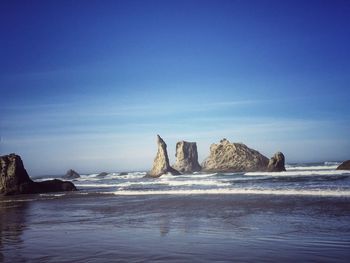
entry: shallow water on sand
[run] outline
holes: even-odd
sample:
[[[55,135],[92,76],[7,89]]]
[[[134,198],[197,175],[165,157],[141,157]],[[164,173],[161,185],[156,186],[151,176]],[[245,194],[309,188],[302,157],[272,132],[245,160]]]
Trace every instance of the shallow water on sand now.
[[[226,262],[347,262],[350,257],[350,197],[252,195],[124,195],[87,193],[83,194],[72,193],[65,195],[22,196],[14,198],[3,198],[0,203],[0,242],[1,262],[126,262],[211,262],[215,261]]]

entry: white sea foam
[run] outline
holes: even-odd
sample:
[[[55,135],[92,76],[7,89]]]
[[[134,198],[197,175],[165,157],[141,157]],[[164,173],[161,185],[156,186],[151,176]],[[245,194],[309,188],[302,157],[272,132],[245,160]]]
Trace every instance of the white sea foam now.
[[[296,167],[290,166],[286,166],[286,170],[288,171],[299,170],[316,170],[314,171],[321,170],[334,170],[339,166],[337,165],[322,165],[318,166],[294,166]]]
[[[229,186],[232,184],[228,183],[222,182],[215,180],[167,180],[161,179],[163,180],[151,181],[131,182],[125,182],[117,184],[117,186],[122,187],[127,187],[141,185],[145,186],[150,185],[154,185],[175,186],[209,186],[218,187]]]
[[[97,176],[100,175],[96,173],[92,174],[81,175],[80,178],[76,178],[76,180],[94,180],[113,179],[124,179],[141,178],[145,176],[146,174],[146,172],[132,172],[121,175],[121,173],[117,172],[108,173],[108,174],[104,176]]]
[[[40,182],[44,181],[58,179],[56,178],[34,178],[32,179],[36,182]]]
[[[81,177],[95,177],[99,174],[95,173],[93,174],[81,175]]]
[[[39,199],[35,199],[31,198],[33,199],[19,199],[5,200],[1,200],[0,198],[0,203],[7,203],[20,202],[24,202],[35,201]]]
[[[336,197],[350,197],[350,190],[331,191],[333,190],[276,190],[268,189],[233,189],[221,188],[219,189],[204,189],[182,190],[149,190],[145,191],[127,190],[120,190],[112,193],[115,195],[225,195],[240,194],[263,195],[272,195],[295,196],[313,196]],[[107,195],[111,193],[106,192]]]
[[[82,176],[82,177],[74,179],[71,180],[74,181],[78,181],[76,182],[83,181],[100,181],[101,179],[102,178],[94,177],[86,176]]]
[[[244,175],[255,176],[274,176],[272,177],[279,176],[306,176],[311,175],[309,176],[318,175],[335,175],[350,174],[350,172],[346,171],[336,170],[327,171],[329,170],[312,170],[302,171],[298,171],[286,170],[288,171],[280,172],[249,172],[244,174]]]
[[[113,173],[109,174],[103,178],[108,179],[130,179],[141,178],[145,176],[146,174],[146,172],[131,172],[133,173],[128,173],[124,175],[120,175],[120,173]]]
[[[161,176],[160,179],[171,178],[186,178],[184,179],[190,178],[197,179],[206,178],[210,177],[215,176],[218,174],[216,173],[203,173],[185,174],[177,175],[175,176],[169,173],[168,173]]]
[[[326,161],[325,163],[324,161],[324,165],[338,166],[342,163],[340,162],[330,161]]]
[[[118,185],[114,184],[85,184],[75,183],[75,186],[80,187],[89,187],[94,188],[101,187],[101,188],[114,187]]]
[[[204,181],[196,180],[188,180],[184,181],[167,181],[166,183],[170,186],[196,186],[194,185],[201,186],[216,186],[214,187],[223,186],[228,186],[232,185],[230,183],[226,183],[215,180],[202,180]]]
[[[48,193],[44,194],[40,194],[41,197],[60,197],[66,195],[63,193],[58,194],[56,193],[57,194],[52,193]]]

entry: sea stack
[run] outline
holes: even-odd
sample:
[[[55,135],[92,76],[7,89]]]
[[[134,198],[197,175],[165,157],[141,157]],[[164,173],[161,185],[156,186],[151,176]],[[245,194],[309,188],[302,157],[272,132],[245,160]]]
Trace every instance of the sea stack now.
[[[21,159],[20,156],[13,154],[8,154],[10,155],[0,156],[0,194],[10,195],[13,194],[17,194],[21,192],[21,185],[25,184],[32,183],[32,181],[29,177]]]
[[[35,182],[31,180],[27,172],[24,167],[21,157],[15,154],[8,154],[10,155],[0,156],[0,194],[3,195],[30,194],[42,193],[51,192],[68,191],[72,191],[76,190],[74,184],[70,182],[58,180],[57,179],[40,182]]]
[[[350,160],[346,160],[348,161],[345,161],[336,168],[336,170],[350,170]]]
[[[270,172],[277,172],[286,171],[285,166],[285,158],[283,153],[281,152],[276,152],[274,156],[270,158],[267,168],[267,171]]]
[[[75,171],[76,170],[71,169],[70,168],[62,178],[67,179],[75,179],[80,178],[80,174]]]
[[[261,171],[265,171],[267,166],[269,162],[269,159],[255,150],[248,147],[242,143],[230,143],[227,139],[223,139],[217,144],[212,144],[210,148],[210,155],[205,160],[202,164],[202,170],[208,172],[244,172]]]
[[[169,173],[173,174],[174,175],[179,175],[180,173],[176,170],[170,166],[167,151],[167,146],[163,139],[158,135],[157,136],[157,144],[158,148],[156,157],[155,157],[152,169],[147,175],[147,176],[152,177],[159,177],[164,174]]]
[[[195,142],[191,142],[181,141],[176,144],[176,162],[173,166],[175,169],[181,173],[191,173],[196,172],[201,170],[201,166],[198,162],[198,157],[197,146]]]

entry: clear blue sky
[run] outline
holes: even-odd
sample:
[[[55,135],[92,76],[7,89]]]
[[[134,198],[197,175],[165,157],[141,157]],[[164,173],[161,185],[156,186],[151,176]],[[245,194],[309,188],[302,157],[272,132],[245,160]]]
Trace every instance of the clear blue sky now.
[[[242,142],[268,156],[279,150],[285,153],[287,162],[341,160],[350,159],[350,1],[297,1],[129,1],[12,1],[1,0],[0,5],[0,137],[0,154],[15,152],[21,155],[30,174],[62,174],[70,167],[82,172],[150,169],[156,150],[156,134],[160,134],[167,142],[170,159],[174,163],[175,143],[180,140],[197,141],[200,161],[208,155],[210,145],[224,137],[234,142]]]

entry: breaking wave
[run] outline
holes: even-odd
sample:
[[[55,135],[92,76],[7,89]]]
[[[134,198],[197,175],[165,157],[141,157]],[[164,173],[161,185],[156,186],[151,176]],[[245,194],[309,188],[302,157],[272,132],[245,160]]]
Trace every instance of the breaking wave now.
[[[328,196],[350,196],[350,171],[335,170],[339,162],[323,162],[325,163],[301,164],[292,164],[286,165],[286,171],[282,172],[263,172],[231,173],[202,173],[186,174],[175,176],[168,174],[163,175],[158,178],[145,178],[146,172],[109,173],[104,176],[100,176],[96,173],[83,175],[79,178],[72,180],[79,190],[79,194],[93,194],[106,193],[120,195],[159,195],[163,194],[168,195],[223,194],[249,194],[282,195]]]
[[[293,170],[289,170],[282,172],[251,172],[245,173],[245,175],[254,176],[262,176],[260,175],[267,176],[274,176],[272,177],[281,176],[306,176],[311,175],[309,176],[318,175],[335,175],[350,174],[350,171],[338,170],[314,170],[310,169],[303,170],[299,169],[294,171]]]
[[[300,195],[307,196],[339,196],[350,197],[350,191],[346,190],[340,191],[336,191],[312,190],[282,190],[260,189],[228,189],[203,189],[181,190],[158,190],[150,191],[152,190],[140,191],[135,191],[131,190],[123,191],[115,191],[114,194],[117,195],[208,195],[212,194],[216,195],[245,194],[268,195],[285,195],[296,196]]]

